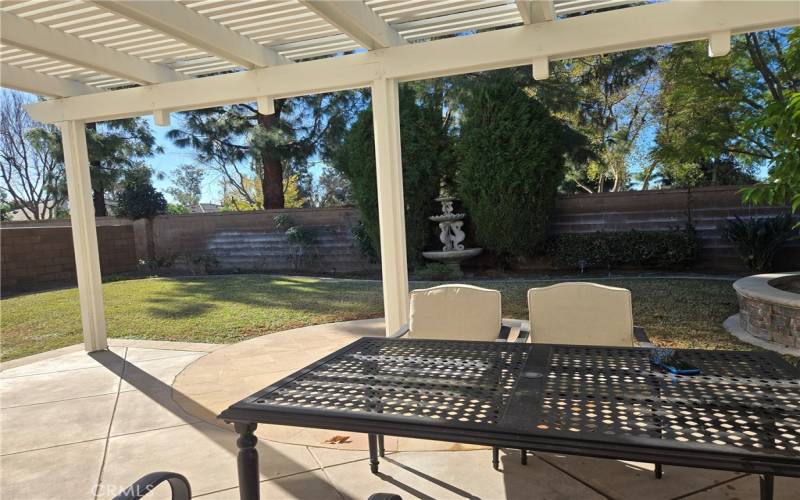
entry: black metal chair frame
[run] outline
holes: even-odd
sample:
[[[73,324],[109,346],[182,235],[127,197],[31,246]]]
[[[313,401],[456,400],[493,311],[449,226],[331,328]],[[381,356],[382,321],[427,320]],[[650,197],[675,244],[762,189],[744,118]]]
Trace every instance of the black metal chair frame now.
[[[137,500],[142,498],[153,490],[157,486],[166,481],[171,486],[171,496],[172,500],[191,500],[192,497],[190,485],[186,477],[180,474],[172,472],[153,472],[142,477],[114,498],[114,500]]]

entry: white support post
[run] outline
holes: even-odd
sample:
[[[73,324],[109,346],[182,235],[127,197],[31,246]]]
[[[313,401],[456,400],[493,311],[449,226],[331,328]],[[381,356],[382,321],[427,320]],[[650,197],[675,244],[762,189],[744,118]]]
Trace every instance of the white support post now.
[[[372,82],[372,103],[376,161],[382,274],[383,282],[383,296],[387,335],[396,331],[400,326],[408,321],[409,312],[408,280],[402,170],[398,80],[381,78]]]
[[[67,121],[59,124],[61,130],[70,210],[71,222],[81,313],[85,349],[89,352],[108,349],[101,280],[99,256],[89,168],[89,163],[84,123],[80,121]]]

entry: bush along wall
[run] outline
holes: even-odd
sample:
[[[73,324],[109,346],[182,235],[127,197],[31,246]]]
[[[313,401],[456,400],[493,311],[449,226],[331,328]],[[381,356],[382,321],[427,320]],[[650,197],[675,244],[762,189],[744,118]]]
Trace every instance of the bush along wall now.
[[[564,234],[552,237],[548,245],[547,254],[551,257],[553,266],[558,269],[580,269],[625,267],[671,269],[683,269],[691,267],[697,259],[699,250],[699,241],[693,228],[687,227],[664,231],[647,231],[601,232],[574,234]]]

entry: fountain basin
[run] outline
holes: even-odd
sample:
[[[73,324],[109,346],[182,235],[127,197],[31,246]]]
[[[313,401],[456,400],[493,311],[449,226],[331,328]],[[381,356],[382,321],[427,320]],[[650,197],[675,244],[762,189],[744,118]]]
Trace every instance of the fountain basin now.
[[[423,257],[428,259],[447,263],[456,262],[479,255],[482,251],[482,248],[468,248],[470,249],[443,251],[430,251],[422,252]]]
[[[429,219],[434,222],[452,222],[462,220],[464,219],[466,215],[462,213],[463,214],[444,214],[440,215],[430,216]]]
[[[733,286],[737,294],[740,310],[739,318],[741,327],[748,333],[758,338],[792,348],[800,348],[800,292],[800,272],[753,275],[736,281]]]

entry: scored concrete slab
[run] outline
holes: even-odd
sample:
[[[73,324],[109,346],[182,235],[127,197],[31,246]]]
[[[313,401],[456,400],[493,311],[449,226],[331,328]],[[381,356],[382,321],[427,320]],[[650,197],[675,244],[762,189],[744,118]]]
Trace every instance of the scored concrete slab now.
[[[634,500],[646,497],[653,500],[676,498],[741,476],[744,474],[713,470],[670,466],[664,466],[663,479],[657,480],[654,476],[654,464],[622,461],[575,456],[567,456],[536,452],[538,457],[592,486],[596,490],[605,493],[621,500],[629,499]]]
[[[759,478],[753,475],[749,475],[742,478],[734,480],[701,492],[686,497],[687,500],[702,500],[706,499],[725,500],[756,499],[760,497],[760,491]],[[797,500],[800,496],[800,478],[776,477],[775,481],[774,500]]]
[[[185,412],[172,398],[170,389],[164,389],[145,392],[136,391],[122,392],[119,396],[111,429],[112,436],[176,426],[189,423],[199,422],[198,418]]]
[[[503,462],[504,471],[495,471],[491,465],[491,450],[477,450],[457,453],[439,452],[415,452],[399,453],[381,459],[379,475],[370,474],[368,461],[353,462],[337,466],[327,467],[325,471],[335,488],[346,498],[363,498],[374,492],[396,493],[405,498],[450,499],[478,498],[489,499],[569,499],[576,498],[585,499],[604,498],[595,492],[539,459],[531,457],[527,466],[519,465],[518,456],[508,456]]]
[[[5,408],[86,397],[116,393],[120,381],[119,370],[99,367],[24,376],[14,378],[0,379],[0,405]]]
[[[207,354],[199,353],[186,352],[181,355],[140,361],[127,361],[120,391],[138,390],[143,391],[155,391],[170,388],[176,376],[190,364],[199,358]]]
[[[96,358],[82,350],[66,353],[59,356],[45,359],[5,369],[0,374],[0,378],[7,378],[31,375],[37,375],[49,373],[89,368],[97,368],[103,366]],[[124,356],[125,352],[125,348],[113,347],[110,350],[118,357]],[[116,361],[118,368],[122,363],[121,359],[115,360],[112,356],[108,356],[112,363]]]
[[[149,472],[163,470],[177,472],[185,475],[191,483],[193,494],[198,495],[237,487],[238,483],[236,468],[236,434],[205,423],[198,423],[164,429],[112,437],[109,441],[107,456],[102,479],[103,490],[112,491],[111,486],[123,488]],[[318,465],[306,447],[260,442],[257,447],[259,454],[262,480],[318,469]]]
[[[273,500],[308,499],[331,500],[342,498],[329,482],[322,471],[317,470],[298,474],[282,478],[260,482],[260,492],[261,498]],[[200,497],[205,500],[239,500],[238,488],[213,493]]]
[[[106,437],[114,409],[116,394],[107,395],[4,409],[0,414],[0,434],[2,445],[2,454],[7,454],[102,438]]]
[[[104,439],[88,442],[68,445],[0,457],[0,467],[3,471],[1,497],[5,500],[28,500],[33,498],[41,500],[58,499],[93,499],[94,490],[101,467],[105,443]]]

